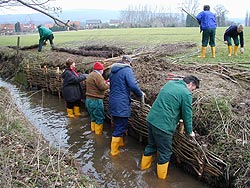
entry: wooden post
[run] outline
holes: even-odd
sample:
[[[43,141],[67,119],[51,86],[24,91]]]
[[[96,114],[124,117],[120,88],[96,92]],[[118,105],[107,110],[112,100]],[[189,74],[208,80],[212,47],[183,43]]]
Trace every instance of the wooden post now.
[[[178,130],[180,134],[184,134],[184,123],[182,119],[180,119],[179,121],[179,125],[178,129],[180,130]]]
[[[60,89],[60,87],[58,87],[59,83],[61,83],[60,80],[60,71],[59,67],[56,67],[56,77],[55,86],[56,86],[59,98],[61,98]]]
[[[17,41],[17,55],[19,53],[20,43],[20,36],[18,36]]]
[[[29,62],[26,66],[26,67],[27,81],[29,85],[29,88],[32,89],[32,85],[30,71],[30,67]]]

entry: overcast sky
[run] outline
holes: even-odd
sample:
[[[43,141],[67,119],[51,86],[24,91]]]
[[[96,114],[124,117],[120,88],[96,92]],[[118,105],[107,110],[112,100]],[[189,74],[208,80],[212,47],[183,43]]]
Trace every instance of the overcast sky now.
[[[130,5],[134,6],[139,5],[148,5],[152,7],[163,7],[167,10],[173,12],[180,12],[181,3],[185,0],[55,0],[55,5],[60,6],[63,10],[76,9],[98,9],[121,10],[126,10]],[[214,1],[208,0],[199,0],[200,8],[200,12],[204,4],[210,5],[212,12],[215,5],[222,4],[229,12],[228,17],[234,18],[241,17],[245,17],[247,10],[250,12],[250,0],[218,0]],[[12,11],[8,10],[4,10],[0,7],[0,14],[21,13],[26,13],[24,14],[32,13],[32,11],[28,9],[24,9],[19,7],[17,8],[12,8]]]

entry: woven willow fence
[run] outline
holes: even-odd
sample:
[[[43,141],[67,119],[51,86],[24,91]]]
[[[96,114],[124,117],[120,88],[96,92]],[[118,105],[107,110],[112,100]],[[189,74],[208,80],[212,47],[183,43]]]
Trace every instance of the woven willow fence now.
[[[179,163],[183,163],[188,165],[188,166],[197,176],[215,184],[217,180],[221,181],[222,180],[227,184],[229,184],[230,177],[229,176],[229,165],[218,156],[207,149],[205,144],[201,145],[195,139],[188,136],[182,131],[176,131],[173,141],[173,151],[176,158]],[[61,72],[58,67],[54,70],[50,70],[45,67],[43,68],[32,67],[27,66],[26,71],[27,81],[30,87],[37,87],[40,89],[45,89],[50,92],[58,94],[59,97],[61,97],[61,87],[62,85]],[[148,130],[146,124],[146,117],[151,107],[151,106],[147,104],[141,105],[140,101],[132,100],[131,105],[132,110],[131,117],[129,120],[129,125],[138,136],[140,141],[143,138],[147,138],[148,134]],[[111,119],[108,112],[109,112],[108,104],[109,92],[105,92],[104,105],[106,116]],[[182,130],[183,128],[179,126],[177,130]]]
[[[45,66],[43,68],[37,67],[29,67],[29,65],[27,65],[25,73],[26,73],[27,82],[30,88],[35,87],[36,87],[39,89],[45,89],[50,92],[58,94],[59,97],[61,97],[61,88],[62,84],[61,73],[58,66],[57,68],[53,70],[49,69]]]
[[[217,181],[223,182],[226,187],[229,183],[229,165],[225,162],[218,156],[212,152],[206,149],[206,144],[200,145],[196,139],[186,135],[183,130],[184,130],[183,124],[179,124],[175,133],[173,141],[173,151],[178,163],[184,163],[193,169],[191,169],[199,178],[204,179],[212,184],[217,184],[216,180]],[[151,107],[151,106],[146,104],[142,105],[138,100],[132,100],[131,105],[131,116],[129,120],[129,126],[139,135],[140,141],[142,137],[143,138],[147,138],[148,134],[148,129],[146,123],[146,117]],[[108,115],[109,110],[108,105],[109,92],[106,92],[104,100],[104,106],[107,117],[111,118],[109,114]]]

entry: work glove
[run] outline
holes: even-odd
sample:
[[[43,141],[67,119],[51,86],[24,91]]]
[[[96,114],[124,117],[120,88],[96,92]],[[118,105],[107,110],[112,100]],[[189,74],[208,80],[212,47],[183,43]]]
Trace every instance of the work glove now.
[[[192,131],[190,135],[189,133],[189,136],[194,137],[195,137],[195,133]]]
[[[79,75],[85,77],[85,80],[88,76],[89,75],[84,73]]]
[[[110,80],[108,79],[104,81],[106,82],[105,83],[109,85],[110,85]]]
[[[240,51],[243,55],[244,51],[244,48],[242,48],[244,47],[240,48]]]
[[[142,91],[141,104],[145,104],[145,98],[146,94],[143,92]]]
[[[224,41],[224,44],[228,44],[228,42],[226,41]]]

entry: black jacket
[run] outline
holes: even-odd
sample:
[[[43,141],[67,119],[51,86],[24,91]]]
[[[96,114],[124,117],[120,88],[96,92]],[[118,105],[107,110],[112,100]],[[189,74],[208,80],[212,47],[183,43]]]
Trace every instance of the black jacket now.
[[[75,75],[73,71],[70,69],[65,69],[65,70],[61,75],[63,79],[62,94],[66,101],[69,102],[75,102],[75,101],[83,99],[84,94],[83,93],[83,88],[81,82],[86,79],[86,75],[82,74],[79,74],[79,76]]]
[[[234,38],[239,36],[240,38],[240,45],[243,49],[244,45],[244,42],[243,31],[240,33],[237,32],[237,27],[239,26],[235,25],[232,25],[228,28],[227,29],[224,34],[224,41],[227,41],[228,37]]]

